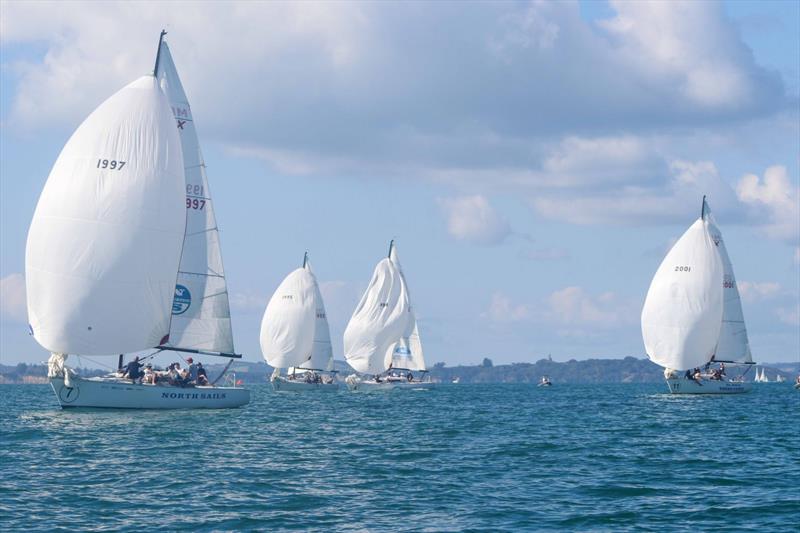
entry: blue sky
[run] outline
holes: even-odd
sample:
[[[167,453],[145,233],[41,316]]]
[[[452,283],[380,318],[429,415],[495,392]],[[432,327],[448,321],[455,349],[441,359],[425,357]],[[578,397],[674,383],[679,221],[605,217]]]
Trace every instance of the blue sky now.
[[[337,358],[342,356],[341,334],[376,263],[386,252],[389,239],[395,238],[411,288],[428,362],[475,363],[487,355],[497,362],[533,361],[551,354],[557,360],[644,355],[638,318],[649,281],[671,243],[698,215],[702,194],[708,194],[736,270],[755,359],[765,362],[800,358],[800,196],[800,110],[800,5],[796,2],[709,2],[231,3],[6,2],[1,3],[2,49],[0,60],[0,277],[2,281],[0,359],[4,364],[43,361],[47,355],[26,332],[23,271],[26,233],[40,190],[64,142],[83,118],[113,91],[151,69],[158,32],[163,26],[193,109],[215,201],[231,298],[236,347],[251,361],[259,360],[258,327],[266,302],[283,277],[309,252],[326,299]]]

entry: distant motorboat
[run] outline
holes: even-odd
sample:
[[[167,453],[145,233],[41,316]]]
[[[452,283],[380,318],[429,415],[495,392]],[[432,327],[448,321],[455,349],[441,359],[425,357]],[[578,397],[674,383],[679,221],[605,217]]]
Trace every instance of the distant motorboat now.
[[[548,376],[542,376],[537,386],[540,387],[547,387],[552,386],[552,382],[550,380]]]
[[[452,377],[451,383],[456,384],[460,383],[460,378],[458,377],[454,377],[453,379]]]
[[[641,318],[643,338],[649,359],[665,368],[664,375],[671,394],[728,394],[748,392],[752,386],[740,379],[727,379],[720,368],[713,379],[703,379],[699,369],[711,363],[753,364],[739,294],[732,267],[721,233],[715,223],[704,196],[700,217],[673,246],[660,265],[649,287]]]

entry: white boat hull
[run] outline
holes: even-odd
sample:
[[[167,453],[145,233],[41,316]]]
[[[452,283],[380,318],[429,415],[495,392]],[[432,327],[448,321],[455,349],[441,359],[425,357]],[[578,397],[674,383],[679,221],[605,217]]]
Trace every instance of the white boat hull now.
[[[178,387],[127,383],[119,380],[89,379],[71,378],[69,387],[65,385],[63,377],[51,378],[50,383],[62,408],[83,407],[133,409],[167,409],[232,408],[246,405],[250,400],[250,391],[243,388],[221,387]]]
[[[746,393],[752,391],[752,384],[740,381],[708,380],[701,380],[699,383],[692,379],[678,378],[666,379],[671,394],[733,394]]]
[[[292,380],[282,377],[272,378],[273,391],[294,391],[299,392],[313,390],[324,392],[337,392],[339,389],[339,383],[335,381],[332,383],[309,383],[302,380]]]
[[[411,381],[399,380],[395,381],[383,380],[380,383],[373,380],[362,380],[357,378],[351,379],[349,376],[346,382],[350,391],[374,392],[385,391],[396,389],[425,389],[432,388],[435,383],[428,381]]]

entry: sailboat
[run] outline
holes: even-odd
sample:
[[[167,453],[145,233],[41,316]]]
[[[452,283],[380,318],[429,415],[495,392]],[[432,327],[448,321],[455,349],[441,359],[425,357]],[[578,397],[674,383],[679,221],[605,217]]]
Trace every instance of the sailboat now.
[[[718,374],[715,379],[702,379],[691,370],[712,363],[753,364],[738,291],[730,261],[720,232],[703,196],[701,216],[673,246],[660,265],[650,285],[641,316],[643,338],[649,359],[665,368],[664,374],[671,394],[727,394],[748,392],[752,386],[741,379],[731,379]]]
[[[786,381],[784,377],[780,374],[777,374],[776,377],[775,382],[780,383],[782,383]]]
[[[333,356],[328,322],[321,293],[306,252],[302,267],[293,271],[283,280],[268,303],[263,316],[260,334],[260,343],[263,357],[267,363],[275,368],[271,380],[274,390],[307,390],[311,389],[335,392],[338,388],[333,367]],[[282,376],[280,371],[285,368],[289,370],[287,376]]]
[[[344,347],[346,360],[356,371],[372,377],[347,376],[346,383],[351,390],[384,390],[398,388],[419,388],[432,386],[425,363],[423,351],[415,314],[411,305],[407,283],[398,259],[397,248],[392,239],[387,257],[377,264],[368,287],[352,316],[344,333]]]
[[[153,74],[139,78],[107,99],[77,128],[57,159],[42,192],[29,231],[26,253],[26,277],[30,331],[38,343],[51,352],[47,374],[61,407],[163,408],[227,408],[248,404],[251,395],[245,388],[213,386],[221,375],[206,386],[178,387],[136,383],[113,374],[98,378],[81,378],[65,364],[68,354],[105,355],[142,352],[146,350],[183,352],[241,358],[234,352],[226,285],[222,268],[218,236],[201,155],[188,104],[162,31]]]

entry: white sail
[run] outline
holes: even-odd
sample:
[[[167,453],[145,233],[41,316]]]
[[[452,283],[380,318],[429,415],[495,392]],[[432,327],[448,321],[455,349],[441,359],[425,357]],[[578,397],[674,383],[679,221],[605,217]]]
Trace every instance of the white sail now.
[[[397,252],[397,246],[393,244],[390,256],[390,258],[400,272],[403,279],[409,304],[406,328],[401,338],[394,345],[389,348],[390,363],[392,368],[398,368],[421,371],[426,369],[416,318],[411,302],[410,289],[409,291],[407,280],[402,269]]]
[[[420,371],[426,370],[426,366],[416,319],[412,312],[407,329],[402,338],[390,348],[391,367],[397,369],[404,369]]]
[[[408,324],[409,304],[404,281],[400,271],[391,258],[387,257],[377,264],[368,287],[353,314],[344,333],[344,351],[346,360],[356,371],[371,374],[378,374],[387,370],[391,361],[390,347],[402,337]]]
[[[674,245],[659,267],[651,283],[644,305],[641,318],[643,338],[647,353],[651,360],[666,368],[681,370],[702,366],[711,359],[715,351],[720,332],[723,308],[722,280],[723,268],[718,250],[709,232],[708,222],[700,217]]]
[[[228,293],[221,255],[220,239],[203,159],[189,103],[179,77],[167,43],[161,42],[157,76],[168,97],[180,136],[184,158],[186,229],[178,277],[174,292],[169,345],[175,347],[204,350],[229,354],[234,352]]]
[[[723,267],[723,313],[721,331],[715,356],[715,360],[743,363],[753,363],[742,308],[741,300],[731,262],[721,233],[706,203],[704,210],[707,214],[711,236],[717,244]]]
[[[306,268],[298,268],[289,274],[274,293],[267,306],[261,323],[260,342],[262,353],[267,363],[276,368],[286,368],[299,365],[308,360],[312,352],[316,320],[315,281],[313,275]]]
[[[29,231],[26,252],[27,303],[30,325],[37,342],[52,352],[102,355],[144,350],[162,343],[169,332],[170,313],[185,226],[183,161],[180,142],[167,99],[152,75],[134,81],[104,102],[78,127],[61,152],[44,186]]]
[[[314,282],[316,315],[315,313],[315,326],[311,356],[309,360],[301,364],[299,368],[309,369],[326,370],[328,371],[333,370],[333,359],[332,346],[330,336],[330,331],[323,300],[316,277],[314,275],[309,261],[305,259],[305,267],[311,275]]]

